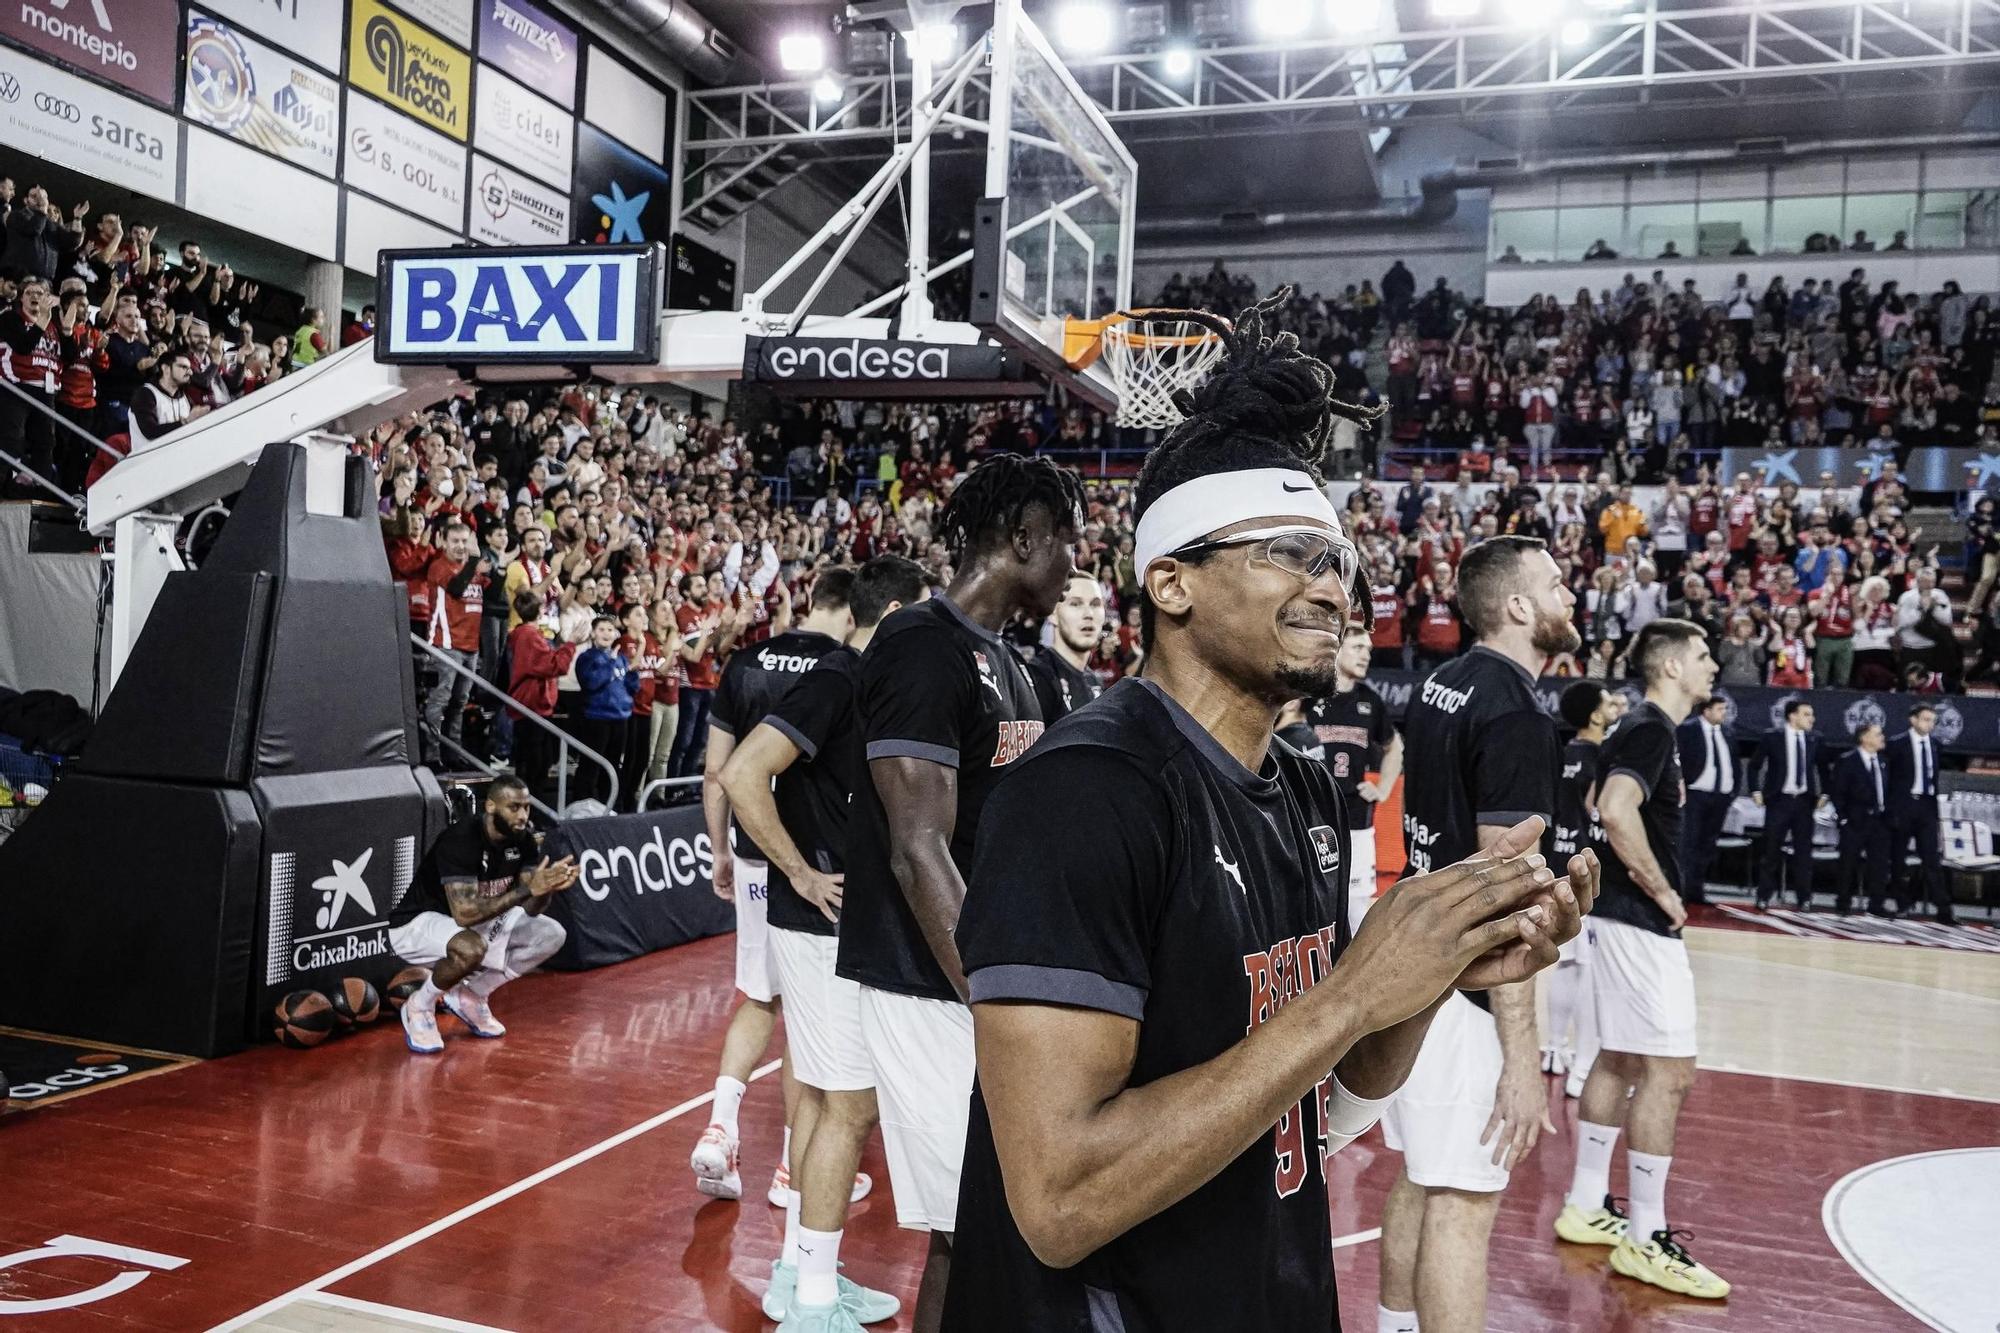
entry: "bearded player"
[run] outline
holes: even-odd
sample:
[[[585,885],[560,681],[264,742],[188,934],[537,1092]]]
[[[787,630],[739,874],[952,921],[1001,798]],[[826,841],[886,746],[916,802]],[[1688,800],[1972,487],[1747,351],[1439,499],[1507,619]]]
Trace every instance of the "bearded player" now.
[[[1370,631],[1356,622],[1347,626],[1336,662],[1337,677],[1334,691],[1306,702],[1305,718],[1322,750],[1321,756],[1342,795],[1351,839],[1348,904],[1350,930],[1355,930],[1377,893],[1375,808],[1394,788],[1403,768],[1403,743],[1382,697],[1364,680],[1373,655]],[[1371,782],[1369,772],[1379,773]]]
[[[1013,1330],[1244,1330],[1323,1333],[1338,1326],[1326,1160],[1370,1125],[1409,1067],[1441,995],[1453,987],[1518,980],[1551,963],[1593,891],[1588,857],[1573,863],[1578,886],[1557,885],[1533,847],[1542,825],[1531,819],[1496,845],[1501,855],[1392,888],[1350,942],[1345,921],[1347,822],[1327,771],[1270,738],[1282,702],[1333,690],[1354,577],[1355,553],[1313,469],[1336,415],[1372,416],[1330,401],[1331,372],[1286,334],[1266,339],[1261,307],[1224,332],[1225,360],[1189,403],[1192,412],[1149,456],[1136,488],[1146,670],[1052,730],[989,802],[958,937],[971,988],[979,1067],[946,1326],[955,1333]]]
[[[1086,664],[1105,622],[1105,600],[1103,590],[1093,575],[1077,569],[1070,574],[1062,596],[1051,617],[1054,629],[1053,643],[1038,645],[1028,656],[1028,665],[1045,723],[1050,724],[1099,696],[1103,688],[1100,679]]]
[[[1600,749],[1597,809],[1605,837],[1604,894],[1589,928],[1591,987],[1600,1052],[1581,1093],[1575,1174],[1555,1229],[1562,1240],[1609,1246],[1612,1270],[1683,1296],[1720,1300],[1731,1286],[1691,1256],[1685,1244],[1692,1234],[1669,1227],[1665,1199],[1678,1115],[1696,1072],[1696,1001],[1693,975],[1681,933],[1687,912],[1680,895],[1680,821],[1684,792],[1675,729],[1711,692],[1718,669],[1700,625],[1665,617],[1648,624],[1635,639],[1629,659],[1645,685],[1646,701],[1612,728]],[[1609,1162],[1622,1127],[1629,1125],[1627,1217],[1618,1217],[1608,1193]]]
[[[1532,987],[1507,985],[1449,996],[1433,1021],[1410,1076],[1384,1118],[1385,1140],[1404,1155],[1402,1172],[1390,1192],[1382,1222],[1380,1327],[1428,1333],[1477,1333],[1485,1328],[1488,1239],[1512,1167],[1532,1151],[1541,1131],[1555,1132],[1540,1062]],[[1475,856],[1529,816],[1551,824],[1561,754],[1555,722],[1541,707],[1533,683],[1549,657],[1581,646],[1571,616],[1575,600],[1556,563],[1538,539],[1501,535],[1469,549],[1458,567],[1459,606],[1477,641],[1471,650],[1438,666],[1415,692],[1404,721],[1410,761],[1404,782],[1405,832],[1412,875]]]

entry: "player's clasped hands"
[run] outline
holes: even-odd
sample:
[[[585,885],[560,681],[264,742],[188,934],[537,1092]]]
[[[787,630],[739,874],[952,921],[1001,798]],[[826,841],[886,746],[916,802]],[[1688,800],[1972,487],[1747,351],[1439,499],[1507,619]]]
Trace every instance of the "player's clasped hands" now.
[[[552,863],[546,856],[528,875],[527,886],[532,896],[540,898],[569,889],[576,881],[580,873],[571,856]]]
[[[1544,823],[1533,816],[1508,830],[1485,854],[1394,885],[1370,909],[1341,963],[1359,980],[1365,976],[1368,1000],[1381,1027],[1391,1026],[1424,1010],[1448,989],[1480,989],[1520,981],[1555,963],[1560,945],[1576,936],[1597,895],[1599,868],[1594,853],[1587,851],[1569,859],[1566,876],[1557,877],[1537,851]]]

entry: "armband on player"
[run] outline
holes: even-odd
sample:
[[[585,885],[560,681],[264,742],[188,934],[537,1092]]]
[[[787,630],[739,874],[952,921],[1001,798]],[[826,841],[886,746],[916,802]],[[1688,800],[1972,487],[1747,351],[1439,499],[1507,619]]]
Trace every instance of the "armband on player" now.
[[[1336,1073],[1332,1077],[1332,1087],[1324,1105],[1326,1152],[1329,1156],[1341,1150],[1376,1124],[1396,1093],[1377,1100],[1362,1099],[1345,1088]]]

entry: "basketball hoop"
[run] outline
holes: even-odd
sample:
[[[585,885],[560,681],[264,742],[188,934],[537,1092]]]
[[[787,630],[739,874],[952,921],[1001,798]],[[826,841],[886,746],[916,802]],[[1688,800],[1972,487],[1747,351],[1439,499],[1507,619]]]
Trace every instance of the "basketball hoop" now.
[[[1201,382],[1224,352],[1221,337],[1203,325],[1158,311],[1140,310],[1115,314],[1100,320],[1065,320],[1065,355],[1074,369],[1085,370],[1101,356],[1119,396],[1116,424],[1133,428],[1168,429],[1184,419],[1173,399],[1177,392]]]

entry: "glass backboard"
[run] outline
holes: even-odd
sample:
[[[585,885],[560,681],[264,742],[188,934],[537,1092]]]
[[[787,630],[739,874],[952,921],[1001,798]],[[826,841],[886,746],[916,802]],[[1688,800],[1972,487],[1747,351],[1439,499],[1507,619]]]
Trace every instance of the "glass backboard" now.
[[[995,4],[986,188],[975,231],[972,320],[1053,371],[1073,375],[1062,358],[1064,317],[1096,319],[1129,307],[1136,177],[1135,161],[1093,100],[1087,96],[1016,0]],[[1102,369],[1087,373],[1092,388],[1109,392]]]

